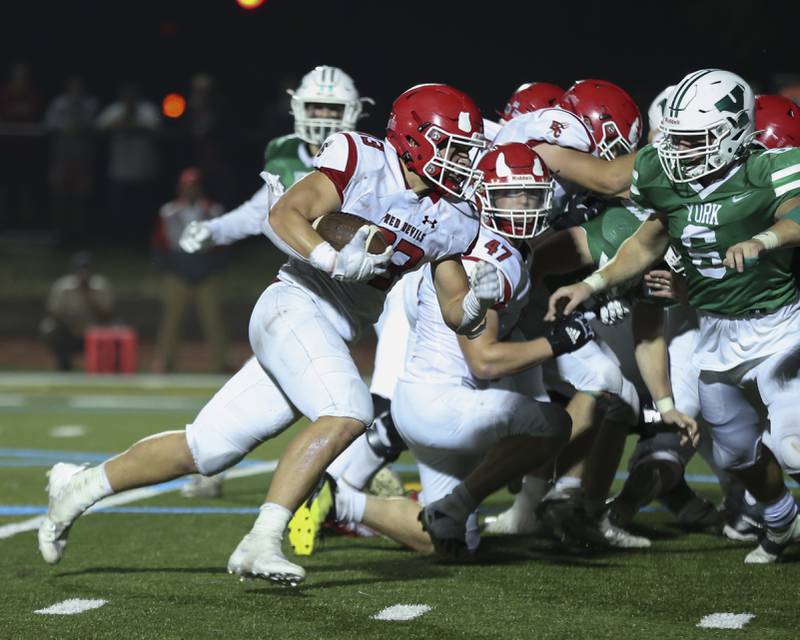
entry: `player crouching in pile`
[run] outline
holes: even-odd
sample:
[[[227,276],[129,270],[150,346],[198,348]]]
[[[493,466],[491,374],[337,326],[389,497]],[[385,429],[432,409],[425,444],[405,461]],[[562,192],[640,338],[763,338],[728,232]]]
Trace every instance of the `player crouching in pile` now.
[[[447,327],[439,310],[430,269],[407,276],[406,289],[414,298],[408,306],[411,326],[405,370],[399,377],[391,407],[395,426],[416,457],[420,471],[423,507],[408,498],[378,498],[329,481],[337,520],[362,524],[422,552],[435,549],[448,554],[477,548],[479,540],[476,510],[481,501],[529,468],[551,462],[569,439],[571,420],[561,407],[547,402],[537,365],[553,357],[579,348],[594,336],[589,326],[579,314],[565,318],[551,326],[546,336],[526,341],[514,328],[530,294],[530,252],[524,241],[547,229],[547,214],[552,198],[553,183],[545,165],[527,145],[516,143],[496,147],[483,157],[477,167],[483,172],[481,231],[475,247],[462,260],[472,274],[496,270],[504,292],[501,302],[487,312],[484,332],[474,338],[459,336]]]

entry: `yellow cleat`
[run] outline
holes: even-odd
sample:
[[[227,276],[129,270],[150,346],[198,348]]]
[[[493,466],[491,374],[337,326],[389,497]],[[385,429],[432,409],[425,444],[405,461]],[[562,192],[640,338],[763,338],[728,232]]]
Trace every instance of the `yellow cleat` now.
[[[335,512],[335,482],[329,474],[325,473],[320,482],[311,495],[297,510],[290,521],[288,527],[290,544],[295,554],[299,556],[308,556],[314,553],[317,541],[320,535],[323,524],[330,515]]]

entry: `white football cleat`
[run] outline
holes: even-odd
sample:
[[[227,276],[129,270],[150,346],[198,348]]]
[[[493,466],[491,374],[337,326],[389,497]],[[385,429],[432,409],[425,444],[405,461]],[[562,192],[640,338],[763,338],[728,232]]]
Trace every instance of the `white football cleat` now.
[[[612,548],[627,549],[642,549],[651,547],[651,541],[647,538],[641,536],[637,536],[621,528],[611,524],[607,514],[600,521],[600,528],[604,536]]]
[[[749,553],[743,561],[747,564],[771,564],[777,562],[786,548],[791,544],[795,542],[800,542],[800,514],[798,514],[787,528],[778,531],[768,528],[758,547]]]
[[[84,466],[65,463],[57,463],[47,472],[48,482],[47,489],[49,497],[48,512],[38,530],[38,544],[40,552],[46,563],[53,564],[59,562],[64,552],[70,527],[74,521],[87,507],[83,505],[86,500],[79,500],[76,492],[70,485],[70,480],[85,468]]]
[[[300,566],[290,562],[284,556],[281,550],[281,541],[271,536],[252,531],[245,536],[231,555],[228,562],[228,573],[238,575],[242,580],[250,578],[258,578],[270,580],[285,586],[296,586],[305,579],[305,570]]]
[[[496,516],[489,516],[484,521],[484,532],[497,535],[537,535],[543,533],[544,529],[534,513],[525,512],[512,506],[512,507],[501,513]]]
[[[185,484],[181,487],[180,492],[183,497],[190,498],[218,498],[222,496],[223,490],[224,474],[219,474],[207,477],[199,474],[193,474]]]

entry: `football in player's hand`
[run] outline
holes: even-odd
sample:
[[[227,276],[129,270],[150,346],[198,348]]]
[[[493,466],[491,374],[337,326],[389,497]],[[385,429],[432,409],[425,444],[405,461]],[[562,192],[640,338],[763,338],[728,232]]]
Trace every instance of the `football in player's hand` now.
[[[359,228],[365,225],[371,227],[367,239],[367,249],[370,254],[380,254],[384,252],[388,244],[379,227],[367,220],[352,214],[341,212],[336,212],[324,215],[314,221],[312,225],[319,234],[337,251],[341,250],[352,238]]]

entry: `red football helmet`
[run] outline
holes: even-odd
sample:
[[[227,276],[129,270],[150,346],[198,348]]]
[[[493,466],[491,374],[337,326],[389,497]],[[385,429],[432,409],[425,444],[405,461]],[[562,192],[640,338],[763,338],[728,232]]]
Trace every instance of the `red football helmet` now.
[[[502,120],[507,121],[519,115],[543,108],[554,106],[564,93],[562,88],[550,83],[542,82],[533,82],[520,85],[509,99],[501,116]]]
[[[578,81],[564,93],[559,102],[559,106],[581,117],[591,134],[600,156],[610,161],[619,155],[631,152],[636,148],[643,128],[640,110],[628,93],[618,86],[608,81],[590,79]]]
[[[475,152],[486,147],[481,113],[472,99],[462,92],[444,84],[424,84],[413,87],[402,94],[394,101],[387,128],[387,138],[409,170],[433,184],[436,190],[467,200],[472,194],[476,185],[477,175],[474,165]]]
[[[481,221],[484,226],[506,237],[517,239],[533,238],[549,228],[548,214],[551,206],[554,184],[546,165],[530,146],[520,143],[510,143],[497,146],[486,153],[478,163],[478,170],[482,172],[482,183],[478,191],[481,206]]]
[[[787,97],[776,95],[758,95],[755,99],[755,143],[766,148],[772,148],[795,147],[800,146],[800,107]]]

